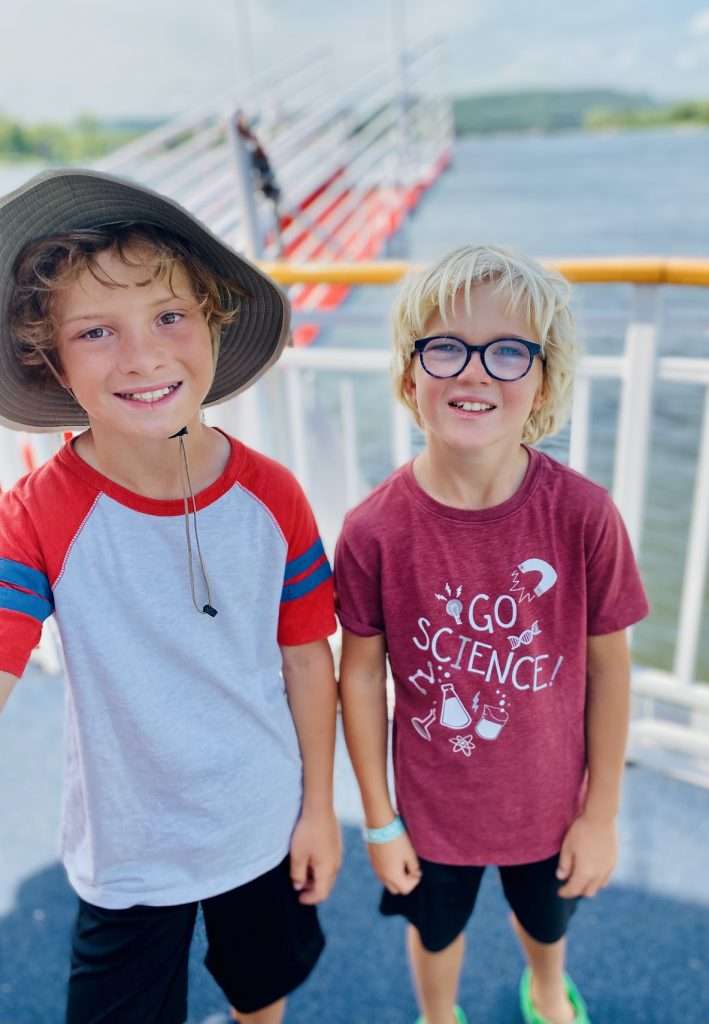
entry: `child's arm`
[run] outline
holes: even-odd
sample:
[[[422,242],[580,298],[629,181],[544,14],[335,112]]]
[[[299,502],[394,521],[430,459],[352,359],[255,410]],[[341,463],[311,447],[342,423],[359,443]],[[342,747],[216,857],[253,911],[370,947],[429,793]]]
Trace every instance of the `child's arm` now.
[[[389,824],[396,816],[389,792],[387,778],[388,725],[386,695],[386,650],[383,636],[360,637],[343,629],[343,643],[340,688],[346,742],[361,793],[367,827],[380,828]],[[403,834],[384,844],[369,844],[368,851],[376,874],[390,892],[409,893],[421,879],[418,859],[407,835]]]
[[[0,671],[0,712],[1,712],[17,680],[16,676],[4,671]]]
[[[333,886],[341,858],[341,838],[333,806],[333,776],[337,699],[337,689],[331,651],[326,639],[295,646],[281,646],[284,679],[303,761],[303,806],[291,842],[291,876],[295,888],[299,890],[301,903],[314,904],[325,899]]]
[[[559,890],[562,897],[593,896],[606,885],[615,865],[617,855],[616,818],[618,812],[630,707],[630,660],[626,634],[624,630],[606,635],[588,637],[587,657],[588,667],[586,713],[586,734],[588,773],[588,788],[583,812],[570,827],[563,842],[557,876],[566,879],[566,884]]]

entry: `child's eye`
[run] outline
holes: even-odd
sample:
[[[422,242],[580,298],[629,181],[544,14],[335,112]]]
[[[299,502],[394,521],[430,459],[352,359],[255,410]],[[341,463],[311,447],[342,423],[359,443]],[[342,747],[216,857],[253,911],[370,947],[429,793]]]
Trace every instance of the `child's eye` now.
[[[431,343],[427,347],[427,352],[445,355],[448,355],[459,352],[460,345],[450,341],[440,341]]]
[[[173,311],[166,311],[160,315],[159,322],[164,325],[172,325],[178,323],[184,316],[184,314]]]
[[[83,332],[79,337],[91,340],[101,340],[109,335],[109,333],[107,329],[103,327],[95,327]]]

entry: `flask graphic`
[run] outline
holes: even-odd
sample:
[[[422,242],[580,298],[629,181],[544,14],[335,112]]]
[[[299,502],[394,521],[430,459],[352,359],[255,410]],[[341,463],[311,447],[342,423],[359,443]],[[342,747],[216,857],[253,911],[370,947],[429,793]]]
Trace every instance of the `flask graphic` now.
[[[455,691],[453,684],[449,683],[445,683],[441,686],[443,697],[440,718],[440,724],[448,728],[458,730],[468,725],[472,720],[465,707]]]

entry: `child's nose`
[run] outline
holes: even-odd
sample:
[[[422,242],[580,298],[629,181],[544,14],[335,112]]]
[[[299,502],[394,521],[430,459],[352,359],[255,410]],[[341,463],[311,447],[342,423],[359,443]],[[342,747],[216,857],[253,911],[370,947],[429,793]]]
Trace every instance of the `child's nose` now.
[[[122,372],[143,374],[150,373],[165,363],[165,348],[163,340],[158,336],[153,335],[149,330],[139,327],[133,327],[123,331],[121,335],[121,342],[119,350],[119,367]]]
[[[482,352],[476,351],[471,354],[471,357],[466,367],[459,376],[459,378],[468,381],[479,381],[484,383],[488,382],[492,379],[487,372],[482,361]]]

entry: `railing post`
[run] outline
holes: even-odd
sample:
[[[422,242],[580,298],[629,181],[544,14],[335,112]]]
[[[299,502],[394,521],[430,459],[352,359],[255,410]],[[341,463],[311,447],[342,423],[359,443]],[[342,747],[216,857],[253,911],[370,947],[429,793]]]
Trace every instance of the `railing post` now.
[[[345,498],[347,510],[353,507],[358,503],[360,495],[359,461],[357,439],[355,401],[353,383],[351,379],[346,379],[340,382],[340,400],[345,481]]]
[[[654,385],[656,374],[659,294],[657,286],[635,285],[632,318],[626,332],[625,345],[625,366],[621,394],[613,489],[613,496],[623,516],[634,550],[639,551],[642,526],[648,452]]]
[[[697,471],[690,530],[685,563],[674,667],[675,676],[682,685],[694,683],[701,627],[703,595],[709,554],[709,386],[705,392],[702,434],[697,463]],[[706,715],[702,718],[706,725],[708,719]]]
[[[405,32],[406,24],[405,0],[389,0],[390,40],[394,95],[392,99],[395,115],[396,150],[394,160],[394,187],[399,203],[403,203],[412,171],[409,146],[409,109],[407,61]]]
[[[227,117],[227,127],[232,149],[236,189],[242,214],[241,224],[243,235],[241,249],[249,259],[259,259],[263,254],[263,250],[256,203],[250,157],[245,141],[238,131],[237,123],[241,112],[237,110]]]
[[[284,367],[287,401],[287,411],[289,431],[292,444],[292,469],[305,491],[308,492],[309,482],[306,431],[306,411],[304,405],[301,372],[297,366],[288,365]]]
[[[392,450],[394,466],[398,467],[409,461],[412,456],[410,413],[397,401],[393,407],[392,430]]]
[[[580,473],[585,473],[588,456],[588,445],[590,406],[591,378],[583,372],[580,366],[574,386],[571,416],[569,452],[569,463],[570,467]]]

